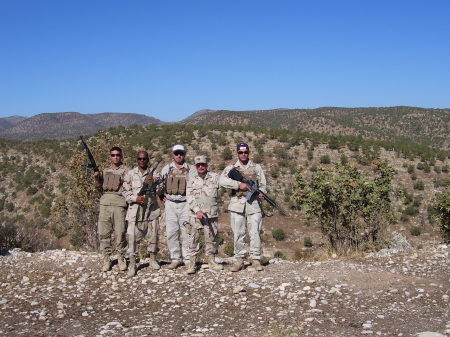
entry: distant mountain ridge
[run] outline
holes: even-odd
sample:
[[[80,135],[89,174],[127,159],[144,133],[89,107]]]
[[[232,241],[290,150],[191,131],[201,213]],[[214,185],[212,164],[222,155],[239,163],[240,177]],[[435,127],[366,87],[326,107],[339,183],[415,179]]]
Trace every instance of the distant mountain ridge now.
[[[197,111],[185,119],[175,123],[199,125],[232,125],[271,128],[281,128],[309,132],[314,132],[332,135],[353,135],[365,138],[403,141],[407,143],[414,143],[443,148],[450,148],[450,109],[437,109],[401,106],[394,107],[374,107],[356,108],[324,107],[313,109],[291,109],[283,108],[268,110],[252,110],[240,111],[204,109]],[[128,127],[134,124],[142,125],[155,124],[168,124],[156,118],[140,114],[128,113],[114,113],[84,114],[76,112],[63,112],[61,113],[44,113],[29,118],[14,116],[0,119],[0,138],[4,138],[20,140],[61,139],[73,138],[79,135],[85,135],[92,134],[99,130],[120,126]]]
[[[220,125],[241,125],[270,128],[283,128],[300,131],[316,132],[334,135],[357,135],[365,138],[380,139],[394,139],[446,148],[450,148],[450,109],[436,109],[401,106],[391,107],[345,108],[337,107],[324,107],[313,109],[283,109],[238,111],[224,110],[205,110],[201,113],[196,113],[181,121],[188,124],[203,125],[213,124]]]
[[[141,114],[127,113],[114,113],[110,112],[95,114],[83,114],[76,112],[63,112],[59,113],[43,113],[28,118],[22,117],[14,119],[15,123],[11,122],[12,117],[0,118],[0,125],[5,126],[0,129],[0,137],[10,139],[31,141],[42,139],[64,139],[76,137],[80,135],[85,135],[92,134],[99,130],[119,126],[127,127],[136,124],[142,125],[155,124],[164,124],[158,119]]]

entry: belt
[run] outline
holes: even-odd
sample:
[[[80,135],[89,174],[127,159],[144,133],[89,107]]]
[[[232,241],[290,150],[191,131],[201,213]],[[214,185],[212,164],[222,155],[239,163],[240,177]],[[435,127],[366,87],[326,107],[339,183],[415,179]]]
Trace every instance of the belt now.
[[[181,203],[188,202],[185,200],[181,201],[183,200],[172,200],[168,199],[168,201],[176,203]]]

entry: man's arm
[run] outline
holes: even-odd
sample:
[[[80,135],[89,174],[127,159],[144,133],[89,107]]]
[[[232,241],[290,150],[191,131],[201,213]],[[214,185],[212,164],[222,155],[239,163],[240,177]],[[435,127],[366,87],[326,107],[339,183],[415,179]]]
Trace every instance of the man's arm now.
[[[124,196],[127,203],[130,204],[135,203],[137,200],[137,192],[135,193],[133,192],[132,187],[132,170],[130,170],[130,171],[126,173],[124,178],[122,195]]]
[[[228,177],[228,175],[229,171],[234,167],[231,165],[225,168],[220,176],[219,180],[219,184],[220,186],[225,188],[238,190],[240,186],[240,182],[234,180]]]

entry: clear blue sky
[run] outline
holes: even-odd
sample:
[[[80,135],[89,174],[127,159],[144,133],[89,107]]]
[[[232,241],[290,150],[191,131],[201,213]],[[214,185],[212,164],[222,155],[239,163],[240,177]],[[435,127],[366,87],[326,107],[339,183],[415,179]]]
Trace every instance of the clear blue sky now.
[[[405,105],[441,108],[450,108],[450,1],[379,1],[221,0],[140,1],[22,0],[0,0],[0,117],[15,115],[29,116],[44,112],[78,111],[82,113],[119,112],[143,113],[167,121],[179,120],[202,108],[229,109],[313,108],[323,106],[382,106]]]

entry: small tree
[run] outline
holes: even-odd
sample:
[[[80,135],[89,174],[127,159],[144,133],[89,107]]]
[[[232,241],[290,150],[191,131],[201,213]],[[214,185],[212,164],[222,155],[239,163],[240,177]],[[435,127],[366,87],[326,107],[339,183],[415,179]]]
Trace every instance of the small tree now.
[[[435,195],[429,208],[429,213],[432,219],[436,222],[445,241],[450,241],[450,186],[446,186],[448,187],[442,192]]]
[[[376,176],[372,178],[358,171],[356,167],[347,165],[337,165],[333,168],[320,168],[312,174],[310,181],[306,182],[301,174],[297,175],[292,198],[296,205],[303,208],[308,217],[317,216],[322,232],[328,239],[332,247],[336,249],[346,248],[351,250],[362,248],[369,243],[378,243],[386,227],[394,221],[390,195],[391,189],[391,180],[395,172],[387,163],[377,163],[374,172]]]

